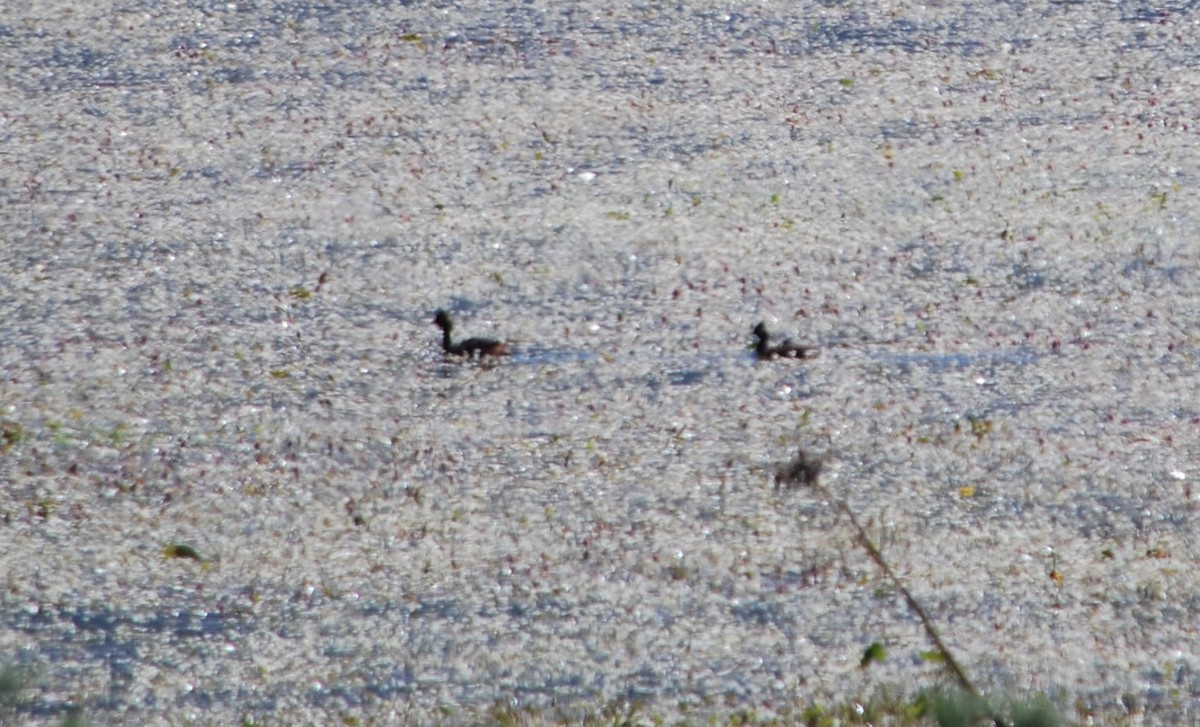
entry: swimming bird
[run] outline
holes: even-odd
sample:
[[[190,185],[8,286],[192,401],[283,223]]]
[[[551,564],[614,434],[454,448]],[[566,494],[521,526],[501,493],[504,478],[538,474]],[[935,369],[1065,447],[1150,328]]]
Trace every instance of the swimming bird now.
[[[436,312],[434,323],[443,330],[442,347],[446,355],[476,357],[508,355],[506,343],[494,339],[474,337],[457,343],[451,343],[451,332],[453,328],[453,322],[445,311],[440,309]]]
[[[769,342],[769,334],[766,329],[764,323],[760,322],[753,328],[752,335],[756,337],[755,354],[761,361],[776,358],[787,358],[800,359],[811,358],[817,355],[818,350],[814,347],[793,344],[787,339],[776,345],[772,346]]]

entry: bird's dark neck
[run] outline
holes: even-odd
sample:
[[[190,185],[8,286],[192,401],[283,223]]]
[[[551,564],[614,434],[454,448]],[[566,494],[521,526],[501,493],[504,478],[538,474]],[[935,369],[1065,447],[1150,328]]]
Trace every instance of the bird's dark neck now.
[[[760,356],[766,356],[770,354],[769,339],[768,335],[765,332],[757,335],[756,354]]]
[[[443,333],[442,344],[444,351],[451,352],[454,348],[451,342],[451,330],[450,326],[444,326],[442,329]]]

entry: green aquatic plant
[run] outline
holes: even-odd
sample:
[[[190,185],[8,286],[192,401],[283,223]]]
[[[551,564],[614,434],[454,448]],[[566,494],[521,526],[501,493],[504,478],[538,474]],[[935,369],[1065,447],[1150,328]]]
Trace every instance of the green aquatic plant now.
[[[882,662],[886,660],[886,650],[882,643],[878,641],[874,641],[865,649],[860,660],[860,668],[867,668],[871,663],[878,662]]]
[[[1026,700],[1014,702],[1010,708],[1012,727],[1058,727],[1060,721],[1057,711],[1045,697],[1038,696]]]
[[[1150,201],[1153,207],[1159,210],[1165,210],[1167,205],[1168,194],[1165,190],[1158,190],[1150,192]]]
[[[967,416],[970,428],[970,433],[978,439],[982,439],[986,435],[991,433],[993,429],[993,425],[992,421],[987,419]]]
[[[76,708],[72,708],[64,718],[62,724],[61,722],[62,727],[86,727],[87,723],[83,718],[82,711]]]
[[[963,690],[931,691],[923,701],[925,713],[939,727],[973,727],[980,724],[985,724],[984,720],[992,715],[992,710],[985,700],[976,693]]]
[[[28,679],[24,670],[14,664],[6,664],[0,667],[0,709],[11,706],[19,701]]]
[[[1005,725],[1009,727],[1058,727],[1061,721],[1053,705],[1043,696],[1010,700],[1007,709],[998,713],[988,702],[978,695],[959,690],[934,690],[921,695],[918,699],[925,716],[929,718],[939,727],[973,727],[990,724]]]
[[[170,558],[188,559],[203,562],[204,559],[197,550],[190,546],[185,544],[169,544],[163,548],[163,557]]]
[[[23,426],[18,422],[10,420],[0,421],[0,453],[6,452],[14,446],[22,442],[25,438],[25,432]]]

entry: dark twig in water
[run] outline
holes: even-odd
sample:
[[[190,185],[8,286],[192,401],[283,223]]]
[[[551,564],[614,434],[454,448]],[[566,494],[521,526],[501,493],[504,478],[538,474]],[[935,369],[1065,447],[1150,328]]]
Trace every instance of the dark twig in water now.
[[[884,575],[902,595],[911,611],[918,617],[929,639],[962,689],[985,704],[986,702],[942,639],[932,619],[895,573],[846,503],[834,497],[831,491],[818,482],[824,459],[813,457],[801,449],[797,458],[777,472],[776,487],[782,486],[791,489],[801,485],[813,488],[847,518],[856,532],[858,541]],[[1005,727],[1003,719],[994,712],[991,718],[997,727]]]
[[[791,489],[799,485],[809,486],[816,485],[824,463],[824,458],[809,455],[804,449],[800,449],[798,457],[786,466],[778,471],[775,478],[776,489],[783,487]]]

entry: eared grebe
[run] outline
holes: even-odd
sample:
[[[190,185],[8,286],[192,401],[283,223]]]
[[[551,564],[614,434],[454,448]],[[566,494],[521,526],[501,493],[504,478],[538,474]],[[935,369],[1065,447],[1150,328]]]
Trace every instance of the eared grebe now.
[[[789,358],[800,359],[811,358],[817,355],[817,348],[794,344],[786,339],[773,347],[769,342],[769,335],[764,324],[760,322],[755,327],[751,334],[757,338],[755,353],[760,360],[776,358]]]
[[[443,310],[438,310],[433,322],[443,330],[442,347],[447,355],[475,357],[508,355],[506,343],[497,340],[485,338],[470,338],[458,343],[451,343],[451,332],[453,328],[453,322],[447,313]]]

